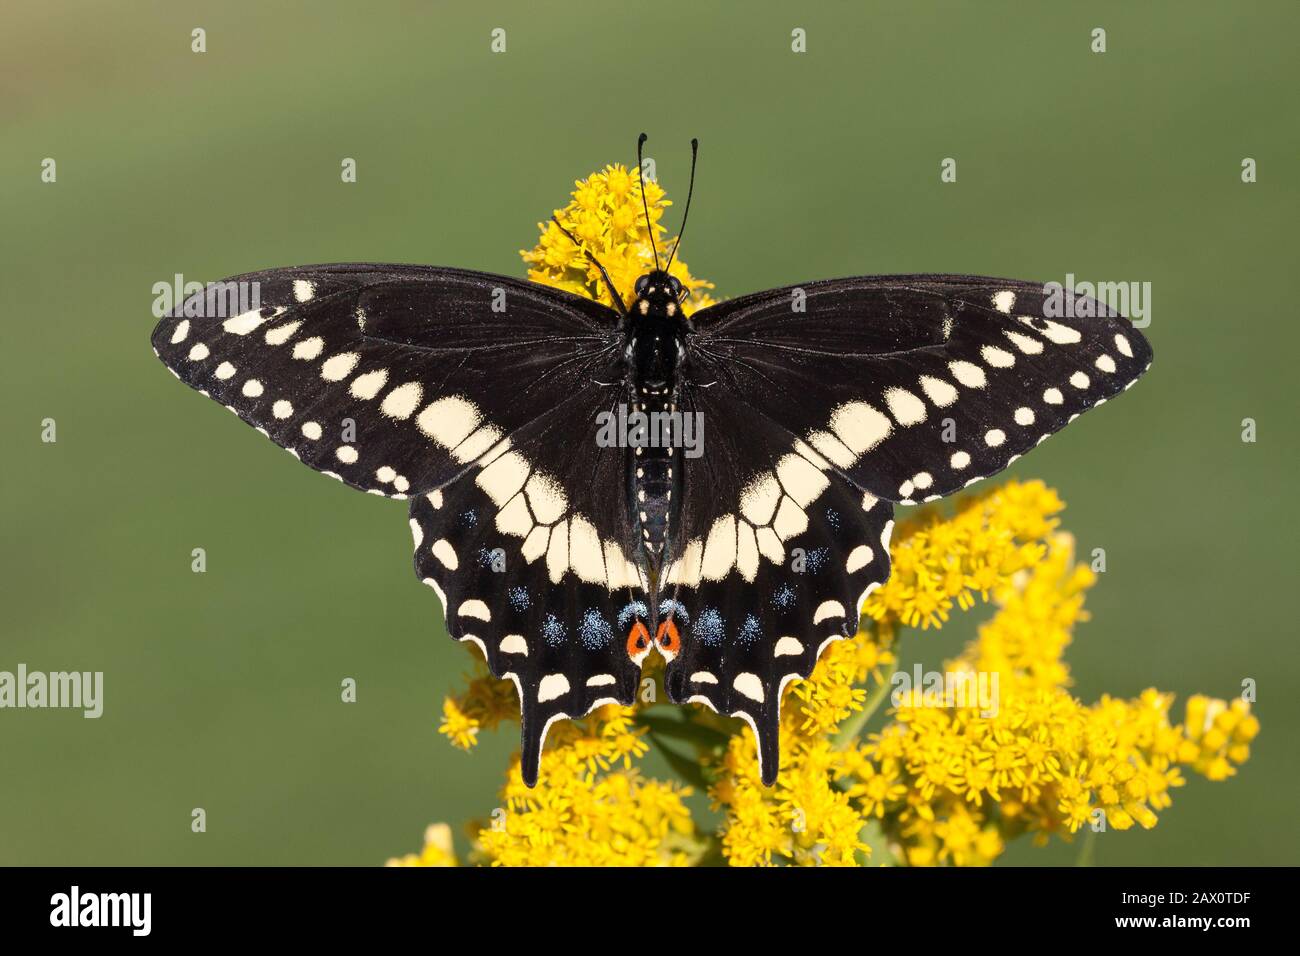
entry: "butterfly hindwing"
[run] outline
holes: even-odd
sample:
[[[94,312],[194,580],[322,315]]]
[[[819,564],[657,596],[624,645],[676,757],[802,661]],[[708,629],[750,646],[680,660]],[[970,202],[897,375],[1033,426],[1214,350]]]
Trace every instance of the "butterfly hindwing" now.
[[[637,622],[650,622],[642,572],[632,560],[627,528],[589,515],[621,464],[621,456],[575,441],[570,457],[548,462],[549,474],[508,452],[441,489],[414,497],[409,508],[417,577],[438,592],[452,638],[479,646],[494,677],[513,679],[520,700],[522,720],[521,771],[528,785],[535,784],[546,732],[556,718],[582,716],[603,702],[632,703],[641,667],[628,656],[627,635]]]
[[[936,498],[995,473],[1085,411],[1130,386],[1151,364],[1151,348],[1131,324],[1097,301],[1065,292],[1054,295],[1039,284],[977,277],[891,276],[827,281],[747,296],[706,309],[692,317],[697,333],[690,338],[694,380],[734,390],[761,415],[813,447],[854,483],[880,497],[908,503]]]
[[[890,565],[888,546],[893,524],[891,504],[858,491],[836,475],[817,498],[802,509],[806,526],[781,541],[782,560],[736,561],[727,569],[705,567],[712,550],[739,551],[755,546],[753,530],[741,514],[715,525],[698,557],[699,565],[690,564],[661,589],[661,614],[674,616],[681,638],[681,649],[665,671],[667,693],[676,702],[701,702],[720,713],[744,718],[754,731],[763,781],[772,784],[779,769],[779,721],[783,694],[790,680],[809,677],[825,646],[856,633],[862,606],[870,592],[888,578]]]

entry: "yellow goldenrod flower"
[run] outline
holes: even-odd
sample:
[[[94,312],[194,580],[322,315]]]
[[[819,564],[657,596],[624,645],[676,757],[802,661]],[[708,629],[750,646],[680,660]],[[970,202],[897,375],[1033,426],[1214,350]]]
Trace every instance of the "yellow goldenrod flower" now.
[[[636,172],[616,164],[576,182],[570,203],[554,212],[563,230],[553,221],[538,224],[540,241],[532,250],[520,252],[529,267],[528,279],[614,306],[614,300],[586,253],[591,252],[605,268],[625,304],[631,304],[636,279],[654,267],[654,257],[642,207],[641,191]],[[664,211],[670,204],[663,189],[654,181],[645,182],[645,198],[660,259],[666,261],[665,251],[673,245],[660,221]],[[712,283],[691,276],[686,264],[678,255],[669,270],[690,293],[683,306],[688,314],[714,303],[705,290],[713,288]],[[563,233],[566,229],[580,243],[576,245]]]
[[[399,867],[454,867],[459,865],[454,850],[451,829],[446,823],[431,824],[426,830],[423,851],[419,854],[409,854],[402,857],[388,860],[385,865]]]

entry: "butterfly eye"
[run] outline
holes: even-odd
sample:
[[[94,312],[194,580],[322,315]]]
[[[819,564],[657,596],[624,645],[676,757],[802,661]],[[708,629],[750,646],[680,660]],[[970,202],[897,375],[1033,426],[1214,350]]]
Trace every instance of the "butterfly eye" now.
[[[634,288],[635,294],[639,296],[643,294],[646,288],[648,281],[648,276],[641,276],[636,280]]]
[[[670,276],[668,282],[671,291],[674,297],[680,296],[682,289],[682,285],[678,278],[674,276]]]

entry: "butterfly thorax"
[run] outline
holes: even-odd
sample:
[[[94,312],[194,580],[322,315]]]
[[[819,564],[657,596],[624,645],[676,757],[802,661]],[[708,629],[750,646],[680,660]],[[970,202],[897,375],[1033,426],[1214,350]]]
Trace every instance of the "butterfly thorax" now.
[[[681,498],[682,471],[680,450],[681,416],[678,400],[680,366],[684,356],[685,325],[680,308],[681,284],[661,272],[653,272],[637,281],[637,298],[629,309],[625,350],[629,411],[633,425],[628,457],[629,511],[654,574],[662,564],[675,509]]]

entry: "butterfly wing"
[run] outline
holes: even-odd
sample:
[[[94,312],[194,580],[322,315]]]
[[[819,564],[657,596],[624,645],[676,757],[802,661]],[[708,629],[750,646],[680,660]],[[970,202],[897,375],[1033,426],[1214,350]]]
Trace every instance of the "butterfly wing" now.
[[[412,500],[410,510],[417,577],[437,592],[445,609],[447,630],[455,639],[479,646],[493,675],[514,681],[521,706],[521,773],[528,786],[536,783],[545,736],[552,722],[563,717],[578,717],[605,703],[632,704],[641,667],[629,657],[624,639],[634,621],[649,621],[643,573],[629,556],[636,553],[615,537],[602,537],[596,522],[567,501],[563,487],[573,487],[574,473],[538,480],[537,473],[504,457],[478,474]],[[619,470],[612,455],[603,455],[595,470],[598,480]],[[593,500],[602,490],[594,487],[586,500]],[[589,462],[573,463],[584,470]]]
[[[367,492],[410,499],[416,574],[440,594],[451,636],[480,646],[494,676],[513,678],[521,698],[524,778],[535,784],[546,729],[561,716],[579,716],[603,701],[632,702],[640,667],[629,659],[624,639],[633,618],[649,621],[635,543],[623,499],[624,454],[594,442],[596,415],[617,400],[622,373],[610,370],[619,345],[617,314],[589,300],[500,276],[425,267],[348,265],[278,270],[237,277],[225,283],[257,283],[259,304],[242,312],[225,308],[212,286],[159,323],[152,341],[161,358],[181,380],[221,403],[307,464]]]
[[[1094,318],[1051,317],[1041,285],[990,279],[920,276],[833,280],[743,297],[694,314],[682,404],[704,421],[703,457],[684,460],[686,492],[660,597],[679,620],[682,647],[666,673],[669,693],[674,700],[698,700],[747,720],[755,730],[763,779],[776,779],[781,693],[790,679],[807,676],[828,641],[854,633],[865,596],[887,577],[893,503],[940,496],[995,472],[1083,411],[1130,385],[1150,363],[1150,349],[1135,329],[1097,304],[1073,303],[1075,316],[1094,308]]]
[[[686,383],[681,406],[703,424],[702,456],[683,459],[685,491],[670,559],[659,582],[660,614],[673,617],[681,638],[680,651],[666,668],[665,685],[672,701],[702,703],[723,714],[744,718],[755,734],[763,780],[772,784],[778,769],[778,729],[783,692],[791,679],[808,677],[829,642],[854,635],[865,598],[888,577],[893,507],[835,473],[821,455],[770,420],[755,415],[742,394],[715,381],[707,387]]]
[[[365,491],[399,498],[441,486],[469,469],[475,460],[502,442],[523,444],[538,422],[593,402],[592,391],[616,353],[617,314],[597,303],[548,288],[499,276],[453,269],[392,265],[329,265],[251,273],[212,284],[159,322],[152,337],[159,358],[184,382],[222,404],[311,467]],[[227,289],[257,290],[238,297],[257,306],[237,313]]]
[[[908,503],[940,497],[997,472],[1082,413],[1127,388],[1150,366],[1152,350],[1129,322],[1095,300],[1021,281],[955,276],[892,276],[833,280],[746,296],[696,313],[691,348],[697,378],[712,378],[746,398],[755,411],[819,451],[842,475],[878,497]]]

